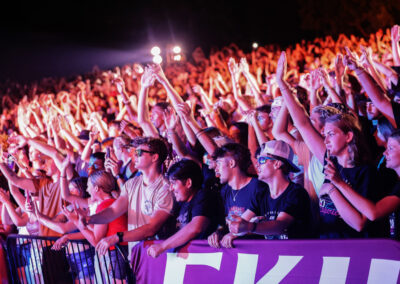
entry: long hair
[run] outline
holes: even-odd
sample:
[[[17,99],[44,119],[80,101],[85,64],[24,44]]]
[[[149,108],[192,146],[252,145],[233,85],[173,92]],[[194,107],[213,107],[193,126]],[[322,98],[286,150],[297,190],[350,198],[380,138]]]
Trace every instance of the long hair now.
[[[105,171],[101,170],[93,173],[88,177],[88,181],[90,181],[91,182],[93,186],[97,186],[102,189],[105,193],[111,194],[111,192],[115,190],[115,181],[113,176],[109,173]]]
[[[348,144],[348,149],[350,156],[350,161],[353,166],[357,166],[363,164],[367,164],[371,162],[371,157],[369,149],[364,142],[365,141],[364,136],[361,129],[361,126],[358,121],[355,117],[349,114],[336,114],[326,118],[324,123],[331,123],[337,127],[346,134],[352,131],[353,135],[352,140]]]

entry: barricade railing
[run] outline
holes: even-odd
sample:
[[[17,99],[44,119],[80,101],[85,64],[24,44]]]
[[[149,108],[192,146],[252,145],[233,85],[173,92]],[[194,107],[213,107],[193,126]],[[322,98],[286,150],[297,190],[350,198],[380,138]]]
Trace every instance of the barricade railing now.
[[[93,283],[97,284],[120,283],[134,283],[133,275],[128,258],[127,259],[128,251],[127,246],[119,246],[111,247],[104,256],[99,255],[91,245],[85,240],[70,240],[62,249],[58,250],[51,249],[58,238],[54,237],[46,237],[22,235],[9,235],[7,239],[6,244],[9,274],[9,278],[12,283],[25,283],[29,284],[44,283]]]

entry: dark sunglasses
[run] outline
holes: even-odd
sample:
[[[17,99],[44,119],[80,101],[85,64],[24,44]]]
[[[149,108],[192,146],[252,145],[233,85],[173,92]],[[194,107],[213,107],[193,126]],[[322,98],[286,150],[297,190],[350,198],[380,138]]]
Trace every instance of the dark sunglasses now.
[[[155,154],[155,152],[141,149],[136,149],[135,152],[136,156],[140,157],[144,154],[143,153]]]
[[[276,159],[271,157],[265,156],[259,156],[257,160],[258,163],[261,164],[265,164],[267,160],[276,160]]]

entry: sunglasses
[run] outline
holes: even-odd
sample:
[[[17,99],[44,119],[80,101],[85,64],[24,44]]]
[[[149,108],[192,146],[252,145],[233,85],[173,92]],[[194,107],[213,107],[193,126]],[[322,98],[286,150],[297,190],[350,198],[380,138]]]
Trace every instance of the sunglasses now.
[[[136,149],[135,152],[136,156],[140,157],[144,154],[143,153],[155,154],[155,152],[141,149]]]
[[[276,160],[276,159],[271,157],[265,156],[259,156],[257,160],[259,164],[265,164],[267,160]]]

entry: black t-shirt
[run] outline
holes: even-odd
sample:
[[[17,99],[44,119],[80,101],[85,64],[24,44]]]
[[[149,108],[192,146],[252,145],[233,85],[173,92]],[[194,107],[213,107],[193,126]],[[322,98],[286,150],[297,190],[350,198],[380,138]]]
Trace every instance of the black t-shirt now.
[[[195,239],[203,239],[207,238],[210,234],[216,230],[218,222],[217,199],[216,194],[208,190],[200,189],[195,195],[189,202],[175,202],[173,210],[173,214],[176,218],[176,225],[177,231],[181,229],[189,223],[191,222],[194,217],[199,216],[203,216],[209,219],[210,223],[206,229],[200,234]]]
[[[224,205],[225,215],[228,219],[231,219],[231,216],[234,215],[240,216],[256,202],[257,197],[262,193],[268,190],[268,185],[261,181],[256,178],[252,178],[250,182],[245,186],[239,190],[234,190],[227,184],[222,187],[221,193],[222,201]]]
[[[281,212],[285,212],[294,218],[293,223],[289,226],[284,234],[278,235],[266,235],[265,239],[290,239],[309,238],[313,236],[311,226],[311,217],[310,200],[307,192],[301,185],[291,182],[290,183],[283,193],[276,198],[272,198],[269,191],[266,191],[258,197],[249,209],[254,212],[258,216],[263,216],[267,219],[264,221],[269,221],[276,220],[278,216]]]
[[[367,224],[367,227],[362,232],[358,232],[349,226],[340,216],[334,204],[328,195],[320,196],[320,238],[324,239],[337,238],[362,238],[375,236],[377,228],[372,224]],[[364,197],[375,202],[379,199],[379,190],[378,175],[376,170],[373,166],[364,165],[351,168],[344,168],[337,163],[334,158],[334,162],[343,180],[352,187],[352,189]]]

